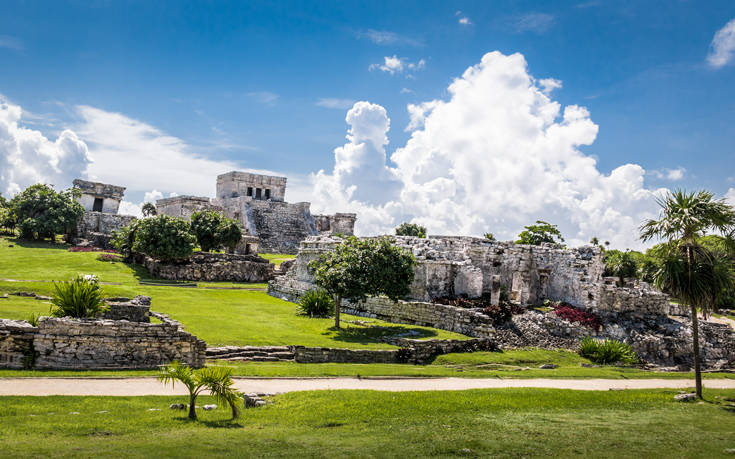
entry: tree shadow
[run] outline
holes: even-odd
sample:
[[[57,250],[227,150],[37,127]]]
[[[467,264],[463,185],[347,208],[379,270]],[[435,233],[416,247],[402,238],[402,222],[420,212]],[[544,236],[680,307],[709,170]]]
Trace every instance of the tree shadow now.
[[[58,249],[67,249],[72,246],[67,243],[63,242],[46,240],[41,240],[23,239],[19,237],[15,237],[11,238],[7,238],[7,243],[15,245],[25,248]]]
[[[240,424],[238,420],[229,419],[217,420],[203,420],[199,419],[195,420],[192,420],[187,417],[177,417],[173,420],[183,423],[190,424],[198,424],[203,425],[210,428],[231,429],[236,429],[245,427],[244,425]]]
[[[389,338],[403,338],[418,339],[434,337],[439,334],[435,331],[415,327],[396,325],[389,326],[375,325],[374,326],[358,327],[343,327],[339,329],[332,327],[323,333],[323,335],[329,336],[336,341],[367,344],[377,342],[381,342]]]

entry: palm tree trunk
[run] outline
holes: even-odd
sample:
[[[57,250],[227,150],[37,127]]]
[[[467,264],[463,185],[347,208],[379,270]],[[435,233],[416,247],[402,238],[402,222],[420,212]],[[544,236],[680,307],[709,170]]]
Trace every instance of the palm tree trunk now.
[[[702,382],[700,356],[698,322],[697,309],[695,304],[691,304],[692,325],[693,339],[694,365],[695,372],[696,394],[698,398],[703,399],[702,388]],[[692,259],[691,246],[687,244],[687,253],[688,281],[691,288],[691,273]]]
[[[196,402],[196,394],[190,394],[190,400],[188,417],[193,420],[197,420],[196,407],[195,400]]]
[[[342,301],[341,295],[336,295],[335,302],[335,328],[339,329],[340,327],[340,319],[341,299]]]

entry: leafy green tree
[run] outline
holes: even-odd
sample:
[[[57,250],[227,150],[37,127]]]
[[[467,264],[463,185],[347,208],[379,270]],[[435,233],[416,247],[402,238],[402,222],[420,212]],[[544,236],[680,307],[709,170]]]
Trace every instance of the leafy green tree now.
[[[398,226],[395,230],[396,235],[401,236],[412,236],[422,238],[426,238],[426,228],[420,225],[405,222]]]
[[[193,370],[188,366],[176,361],[159,369],[158,380],[165,384],[171,383],[173,388],[178,380],[189,390],[189,408],[188,417],[193,420],[197,420],[196,407],[196,399],[201,392],[209,391],[221,405],[227,404],[231,407],[233,420],[240,416],[240,409],[238,403],[242,394],[234,388],[234,382],[232,378],[232,368],[220,367],[207,367],[197,370]]]
[[[9,205],[14,215],[15,221],[20,229],[22,238],[35,239],[54,238],[56,234],[63,234],[69,239],[76,229],[76,224],[84,212],[84,208],[76,201],[79,191],[75,189],[57,192],[49,185],[37,184],[31,186],[14,196]]]
[[[605,275],[618,277],[621,285],[623,284],[625,278],[633,278],[637,277],[638,270],[638,266],[631,251],[607,250],[604,255],[605,269]]]
[[[216,250],[223,246],[232,249],[238,244],[242,237],[242,233],[239,226],[235,220],[228,218],[220,212],[209,210],[192,213],[191,222],[191,227],[202,251],[209,252]]]
[[[491,241],[495,241],[496,240],[494,234],[490,232],[488,232],[484,234],[484,238]]]
[[[2,193],[0,193],[0,208],[2,208],[7,207],[8,203],[6,198],[2,196]]]
[[[702,398],[702,388],[698,321],[697,310],[708,311],[715,306],[723,292],[732,287],[735,282],[732,271],[727,265],[726,261],[711,252],[701,244],[701,240],[708,231],[718,232],[724,236],[730,234],[735,224],[735,210],[722,199],[715,199],[713,193],[707,191],[689,192],[678,190],[658,200],[662,210],[658,220],[650,219],[641,225],[641,240],[647,241],[657,238],[666,241],[664,261],[655,276],[656,283],[661,289],[669,292],[684,304],[690,306],[692,321],[694,361],[697,397]]]
[[[12,232],[15,227],[15,217],[12,211],[9,207],[0,207],[0,228],[8,232]]]
[[[147,203],[144,203],[141,209],[142,214],[144,217],[155,216],[157,215],[157,210],[154,204],[150,202],[145,202]]]
[[[162,261],[185,258],[191,255],[195,246],[196,238],[191,232],[191,228],[188,222],[183,219],[166,215],[159,215],[138,221],[135,227],[135,233],[132,251],[142,253]]]
[[[395,301],[410,293],[410,285],[414,277],[414,267],[416,263],[412,253],[396,246],[387,238],[359,239],[351,235],[329,252],[312,261],[309,266],[313,272],[316,285],[330,293],[335,299],[335,327],[340,328],[340,309],[343,298],[352,302],[363,301],[369,296],[384,295]]]
[[[550,243],[559,244],[565,241],[560,231],[557,226],[541,220],[537,220],[534,225],[524,226],[525,230],[520,233],[516,242],[517,244],[540,245],[543,243]]]

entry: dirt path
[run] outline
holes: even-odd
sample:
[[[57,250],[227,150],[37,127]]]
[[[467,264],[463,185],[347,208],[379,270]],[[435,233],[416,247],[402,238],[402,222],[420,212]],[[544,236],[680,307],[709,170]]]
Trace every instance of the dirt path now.
[[[236,378],[236,387],[246,393],[277,393],[313,390],[356,389],[392,391],[459,390],[489,388],[549,388],[589,390],[652,389],[660,388],[685,389],[693,387],[695,381],[680,379],[673,380],[661,379],[612,380],[606,379],[509,379],[487,378],[483,379],[453,378],[393,378],[387,379],[327,378],[279,379],[258,379]],[[164,386],[154,378],[109,379],[77,378],[2,378],[0,382],[0,395],[98,395],[121,396],[158,395],[185,395],[186,391],[180,384],[174,389],[169,386]],[[705,387],[715,389],[735,389],[735,380],[727,379],[704,380]]]

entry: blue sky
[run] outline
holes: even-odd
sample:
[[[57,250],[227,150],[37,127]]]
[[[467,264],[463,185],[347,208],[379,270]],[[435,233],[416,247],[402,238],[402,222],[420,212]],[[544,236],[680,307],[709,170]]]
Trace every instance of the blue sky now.
[[[645,187],[705,187],[723,195],[735,185],[735,67],[729,62],[716,67],[707,62],[715,33],[735,18],[735,1],[535,2],[528,1],[438,2],[198,2],[191,6],[180,2],[8,2],[0,3],[0,95],[24,111],[19,124],[54,141],[67,128],[77,134],[93,158],[108,125],[90,122],[90,113],[118,114],[174,139],[190,154],[241,168],[263,169],[285,174],[307,187],[309,174],[335,168],[335,148],[345,145],[345,115],[355,101],[367,101],[384,108],[391,121],[383,154],[389,158],[411,138],[407,105],[451,98],[448,86],[490,51],[523,54],[529,75],[538,80],[552,78],[562,82],[550,97],[562,106],[583,105],[599,129],[593,143],[577,145],[580,152],[597,160],[596,168],[604,175],[629,162],[645,168]],[[192,194],[185,181],[178,188],[152,183],[149,189],[129,185],[131,201],[139,201],[147,190]],[[388,66],[386,58],[396,57],[401,68]],[[124,136],[118,149],[125,152]]]

